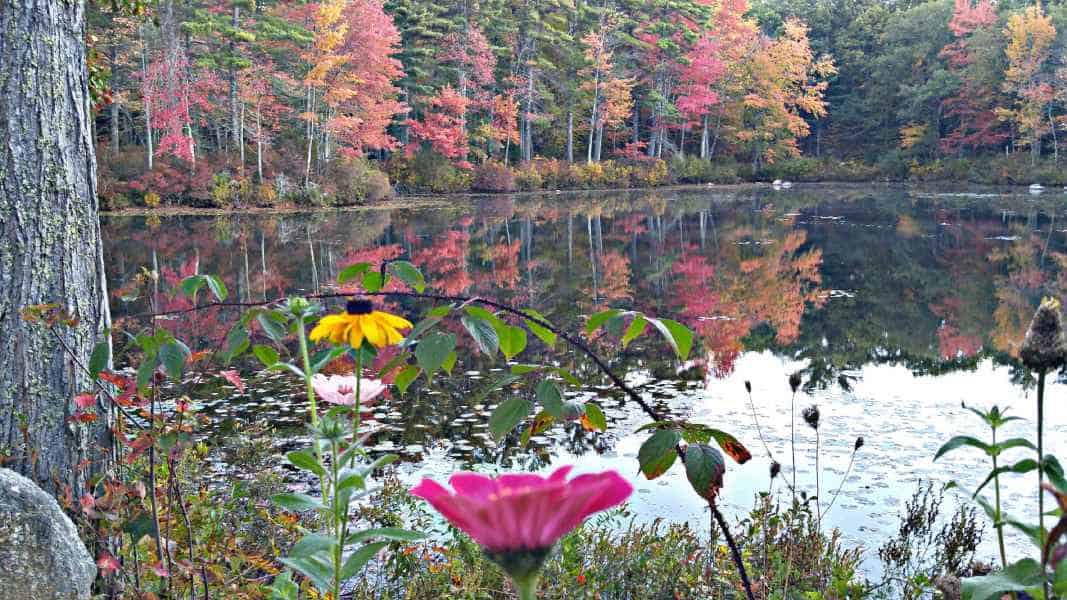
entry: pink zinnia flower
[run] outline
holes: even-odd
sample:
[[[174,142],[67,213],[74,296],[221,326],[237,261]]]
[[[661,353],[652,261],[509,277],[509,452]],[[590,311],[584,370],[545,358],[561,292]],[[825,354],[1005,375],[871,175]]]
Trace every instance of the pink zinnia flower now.
[[[631,495],[634,487],[615,471],[580,475],[567,482],[572,466],[563,466],[546,478],[535,474],[505,474],[495,478],[468,472],[455,473],[449,480],[455,494],[433,480],[425,479],[411,491],[412,495],[425,499],[451,523],[469,535],[513,578],[520,589],[534,579],[555,543],[592,514],[619,505]]]
[[[312,383],[315,393],[323,400],[328,403],[351,406],[355,403],[356,376],[341,376],[337,375],[325,376],[321,374],[315,374],[312,379]],[[364,405],[380,395],[385,391],[386,387],[380,380],[370,379],[360,379],[360,404]]]

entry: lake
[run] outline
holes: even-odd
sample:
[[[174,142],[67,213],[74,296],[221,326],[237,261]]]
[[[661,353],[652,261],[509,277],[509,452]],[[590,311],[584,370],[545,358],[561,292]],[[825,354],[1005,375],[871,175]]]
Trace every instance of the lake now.
[[[858,435],[866,440],[827,520],[874,560],[877,547],[897,531],[899,510],[923,479],[975,488],[989,468],[976,451],[963,450],[933,463],[936,448],[956,433],[989,437],[979,420],[960,406],[1007,406],[1028,421],[1013,423],[1006,433],[1031,436],[1036,410],[1032,384],[1013,358],[1041,296],[1067,297],[1067,224],[1059,191],[1036,196],[1014,190],[983,190],[979,193],[887,187],[810,185],[782,191],[764,187],[449,199],[442,207],[215,216],[105,217],[102,223],[114,315],[139,314],[151,310],[139,272],[158,269],[158,308],[173,309],[190,305],[175,289],[180,278],[195,273],[220,274],[234,299],[251,302],[324,289],[348,263],[405,257],[421,267],[433,292],[484,297],[536,309],[557,324],[576,330],[585,317],[606,307],[629,307],[688,323],[700,338],[693,360],[680,365],[660,338],[649,332],[623,352],[607,351],[612,367],[662,411],[731,432],[747,445],[755,458],[743,466],[729,463],[721,504],[730,520],[746,516],[757,491],[768,489],[768,461],[753,420],[753,409],[767,444],[790,479],[790,373],[802,370],[804,383],[796,402],[798,488],[815,492],[814,432],[800,421],[799,410],[815,403],[821,411],[820,437],[823,497],[828,498],[841,481]],[[515,435],[499,445],[488,435],[488,413],[509,391],[470,401],[505,365],[463,352],[453,380],[383,400],[373,411],[371,445],[376,452],[398,451],[404,481],[427,475],[442,479],[458,468],[544,469],[573,462],[581,471],[613,467],[634,478],[638,491],[630,505],[639,518],[691,519],[697,530],[706,530],[708,515],[678,466],[652,482],[638,477],[636,456],[645,417],[573,353],[549,351],[535,341],[524,360],[555,360],[599,384],[569,394],[602,404],[611,424],[606,435],[585,431],[576,423],[555,426],[522,448]],[[305,406],[297,383],[281,373],[255,375],[245,362],[249,386],[244,395],[215,377],[191,384],[193,399],[211,419],[216,442],[237,426],[269,424],[278,454],[302,443]],[[210,311],[164,322],[197,347],[219,347],[236,314]],[[1053,454],[1067,452],[1067,387],[1056,381],[1046,399],[1046,444]],[[1007,478],[1005,505],[1015,515],[1036,513],[1035,475]],[[430,305],[407,302],[388,305],[412,318]],[[994,558],[994,534],[988,525],[980,559]],[[212,473],[227,473],[225,453],[214,453]],[[1012,550],[1032,553],[1020,538],[1010,536]]]

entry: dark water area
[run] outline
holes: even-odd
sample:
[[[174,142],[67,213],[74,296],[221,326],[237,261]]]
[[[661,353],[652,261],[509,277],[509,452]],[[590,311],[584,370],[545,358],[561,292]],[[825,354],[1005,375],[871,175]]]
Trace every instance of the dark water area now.
[[[796,408],[817,403],[821,411],[822,489],[838,488],[857,435],[867,440],[827,521],[843,529],[847,540],[873,550],[896,529],[898,509],[922,478],[975,487],[987,469],[978,456],[964,452],[932,463],[933,452],[953,434],[987,435],[961,404],[1009,406],[1028,421],[1014,423],[1007,434],[1029,434],[1035,414],[1032,386],[1013,358],[1041,296],[1067,297],[1067,196],[1058,192],[1039,195],[997,190],[969,193],[858,186],[799,186],[793,189],[679,190],[635,193],[559,194],[462,200],[447,208],[165,217],[107,217],[103,223],[113,311],[117,317],[190,307],[176,285],[186,275],[209,272],[223,277],[233,301],[256,302],[332,288],[339,269],[356,262],[403,258],[421,267],[433,292],[482,297],[536,309],[557,324],[576,331],[587,315],[607,307],[633,308],[684,322],[698,334],[691,361],[680,365],[660,338],[649,332],[624,351],[602,347],[612,366],[662,411],[735,433],[756,456],[745,466],[728,465],[723,503],[732,516],[744,516],[758,490],[766,490],[768,463],[752,419],[754,409],[768,444],[789,474],[790,405],[788,375],[800,369],[805,383]],[[568,394],[602,404],[611,424],[607,433],[587,432],[576,423],[558,424],[523,448],[516,436],[497,444],[488,433],[488,414],[513,389],[470,400],[508,365],[461,351],[455,377],[384,399],[372,410],[372,450],[400,452],[402,478],[439,477],[459,468],[537,469],[572,462],[580,469],[616,468],[638,481],[633,508],[640,517],[698,518],[706,530],[706,515],[678,468],[653,482],[638,480],[636,454],[643,436],[634,432],[646,420],[572,351],[546,348],[532,339],[522,361],[557,361],[593,384]],[[244,395],[208,371],[183,389],[212,420],[213,442],[222,447],[228,431],[269,425],[277,453],[302,443],[306,406],[291,374],[256,374],[251,362],[241,364],[249,386]],[[220,347],[239,313],[211,310],[161,319],[194,349]],[[1065,451],[1067,387],[1057,382],[1049,392],[1046,437],[1053,453]],[[814,434],[799,425],[797,484],[814,492]],[[1006,502],[1013,514],[1030,513],[1037,500],[1032,481],[1016,478],[1007,485]],[[388,304],[389,309],[415,318],[432,305],[408,300]],[[215,470],[225,473],[227,454],[217,452]],[[159,271],[157,282],[143,277],[143,269]],[[743,382],[753,386],[751,404]],[[444,326],[461,334],[458,322]]]

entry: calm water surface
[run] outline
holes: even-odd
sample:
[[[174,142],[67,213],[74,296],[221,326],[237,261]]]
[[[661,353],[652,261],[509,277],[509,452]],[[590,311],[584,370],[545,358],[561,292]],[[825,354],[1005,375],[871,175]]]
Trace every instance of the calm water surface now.
[[[406,258],[421,266],[435,292],[486,297],[537,309],[555,323],[576,329],[584,317],[606,307],[631,307],[684,321],[699,334],[695,360],[680,365],[658,338],[648,334],[622,353],[606,350],[613,366],[663,412],[733,432],[756,456],[745,466],[729,465],[722,504],[732,517],[745,516],[757,491],[768,488],[768,462],[753,421],[753,405],[767,443],[790,479],[790,373],[801,369],[805,383],[796,408],[819,405],[823,496],[840,485],[857,435],[866,441],[827,521],[873,553],[897,528],[899,510],[921,480],[956,481],[973,490],[988,468],[975,452],[962,451],[933,463],[935,450],[955,433],[987,437],[979,422],[960,406],[1006,405],[1029,421],[1012,424],[1009,434],[1030,435],[1036,411],[1032,384],[1013,359],[1033,310],[1043,295],[1067,296],[1067,219],[1059,192],[1036,196],[1002,191],[967,193],[836,186],[800,186],[791,190],[671,191],[635,194],[552,195],[456,201],[450,208],[210,217],[110,217],[103,220],[113,306],[117,315],[139,314],[152,308],[136,276],[145,268],[158,268],[160,309],[188,307],[174,285],[183,277],[197,272],[220,274],[236,300],[256,301],[327,288],[341,268],[354,262]],[[557,360],[595,384],[570,394],[601,403],[613,423],[606,434],[584,432],[577,424],[557,425],[523,449],[515,436],[498,445],[487,433],[488,413],[510,390],[473,405],[468,398],[507,366],[463,352],[456,379],[385,400],[373,409],[373,450],[402,453],[402,478],[444,477],[455,469],[545,469],[572,462],[581,470],[613,468],[632,475],[639,491],[631,504],[639,518],[691,519],[698,530],[707,529],[707,516],[678,467],[651,483],[638,476],[636,455],[643,436],[632,433],[645,421],[579,357],[532,343],[523,361]],[[283,374],[257,374],[246,364],[247,394],[212,377],[189,388],[221,440],[236,427],[270,425],[278,454],[303,442],[304,403],[296,383]],[[201,348],[220,345],[236,315],[212,312],[166,321]],[[1054,454],[1067,452],[1067,387],[1057,381],[1047,396],[1046,444]],[[797,416],[797,486],[815,492],[814,434]],[[1028,477],[1009,480],[1005,505],[1019,515],[1036,512],[1035,483]],[[430,305],[406,303],[389,307],[413,317]],[[982,559],[994,556],[993,535],[988,529]],[[215,472],[225,472],[227,454],[218,452]],[[1029,549],[1016,537],[1011,544],[1019,553]],[[752,404],[743,382],[752,383]]]

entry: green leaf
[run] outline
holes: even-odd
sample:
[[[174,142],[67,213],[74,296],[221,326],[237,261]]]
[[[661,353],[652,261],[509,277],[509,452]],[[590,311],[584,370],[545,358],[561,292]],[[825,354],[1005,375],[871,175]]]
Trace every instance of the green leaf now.
[[[462,315],[461,321],[481,352],[491,357],[495,355],[499,348],[499,339],[496,330],[491,322],[482,318],[469,315]]]
[[[569,371],[563,368],[557,368],[553,370],[563,379],[563,380],[572,385],[578,387],[582,386],[582,382]]]
[[[345,544],[351,544],[360,543],[372,539],[379,538],[385,540],[401,542],[416,542],[427,538],[424,534],[404,529],[391,527],[369,529],[353,533],[349,537]]]
[[[527,344],[527,335],[525,330],[520,327],[504,325],[497,330],[500,350],[504,353],[505,358],[509,360],[523,351]]]
[[[323,595],[331,590],[332,572],[332,566],[325,557],[318,556],[308,556],[310,557],[283,558],[279,561],[307,577]]]
[[[532,402],[523,398],[509,398],[500,403],[494,410],[489,419],[489,430],[493,437],[498,440],[502,439],[520,423],[532,411]]]
[[[339,580],[345,581],[357,575],[368,562],[380,551],[389,545],[389,542],[376,542],[360,548],[351,554],[345,562],[341,570]]]
[[[424,277],[420,270],[411,263],[407,261],[393,261],[388,264],[388,269],[402,281],[419,293],[423,293],[426,287]]]
[[[333,552],[337,544],[336,540],[332,537],[320,534],[307,534],[297,542],[291,549],[288,554],[288,558],[300,558],[307,557],[322,552]]]
[[[228,295],[227,289],[221,278],[217,276],[208,274],[209,275],[204,275],[208,287],[215,297],[217,301],[221,302],[225,301]]]
[[[690,444],[686,450],[685,463],[687,477],[696,493],[710,502],[715,501],[724,483],[725,463],[722,454],[716,449],[704,444]]]
[[[680,360],[686,360],[693,345],[693,334],[691,330],[682,324],[676,321],[668,319],[661,319],[647,318],[648,322],[658,329],[663,336],[668,342]]]
[[[500,327],[503,323],[503,321],[493,313],[481,306],[472,304],[466,306],[465,309],[470,316],[486,320],[496,328]]]
[[[626,330],[621,340],[623,348],[625,348],[635,339],[644,333],[647,328],[648,322],[642,314],[635,314],[630,324]]]
[[[607,427],[607,422],[606,417],[600,407],[594,403],[589,402],[585,404],[585,415],[590,425],[600,432],[606,431]]]
[[[91,380],[95,381],[103,370],[107,367],[111,360],[111,348],[110,339],[106,339],[96,344],[90,356],[88,366]],[[107,338],[110,337],[110,331],[106,331],[102,334]]]
[[[406,365],[397,375],[394,381],[395,384],[402,395],[406,393],[412,382],[417,378],[421,371],[419,368],[413,365]]]
[[[545,366],[533,364],[516,364],[511,366],[511,373],[517,375],[523,375],[539,371],[545,368]]]
[[[965,600],[997,600],[1006,592],[1027,592],[1042,585],[1044,576],[1043,568],[1035,560],[1027,558],[1019,561],[1002,570],[996,571],[985,576],[962,578],[961,583],[961,597]]]
[[[287,336],[286,327],[287,321],[283,315],[276,311],[261,311],[256,316],[257,321],[264,331],[272,340],[280,342]]]
[[[1012,438],[998,443],[994,446],[989,446],[989,451],[998,455],[1009,449],[1021,447],[1030,449],[1036,451],[1036,446],[1031,442],[1023,438]]]
[[[450,376],[451,376],[454,367],[458,359],[458,355],[455,351],[451,351],[446,358],[441,368]]]
[[[312,374],[320,372],[328,364],[346,352],[347,348],[344,346],[335,346],[321,351],[315,354],[311,360],[311,365]]]
[[[258,344],[253,347],[253,353],[265,367],[271,367],[279,362],[279,353],[272,347],[260,344]]]
[[[387,281],[387,277],[383,278],[380,272],[376,271],[369,271],[363,275],[362,286],[367,292],[374,293],[381,291]]]
[[[470,400],[471,405],[482,401],[492,392],[503,388],[512,384],[521,379],[521,377],[514,375],[507,375],[492,382],[487,386],[475,394]]]
[[[371,265],[365,261],[347,266],[338,273],[337,279],[337,283],[342,285],[348,282],[360,277],[370,270]]]
[[[586,323],[586,331],[587,335],[591,335],[605,323],[610,319],[619,315],[623,312],[618,309],[609,309],[590,316]]]
[[[270,587],[271,595],[269,600],[298,600],[299,586],[292,581],[292,576],[290,571],[286,570],[275,578]]]
[[[417,345],[414,352],[419,365],[428,377],[440,369],[456,346],[456,340],[455,335],[448,333],[438,333],[425,336]]]
[[[178,341],[173,341],[162,346],[159,351],[159,358],[169,377],[176,382],[180,382],[187,355]]]
[[[731,434],[709,427],[704,427],[709,436],[716,441],[720,448],[738,464],[744,464],[750,460],[752,456],[749,450]]]
[[[325,508],[321,501],[303,493],[282,493],[272,496],[272,501],[281,508],[295,512],[300,512],[312,510],[320,510]]]
[[[249,346],[250,343],[247,331],[243,326],[237,325],[227,334],[223,350],[224,360],[228,362],[245,351]]]
[[[537,384],[536,391],[536,398],[546,412],[557,419],[563,418],[563,408],[562,393],[556,383],[547,379],[543,379]]]
[[[310,452],[306,450],[291,451],[286,455],[289,462],[295,466],[303,470],[308,471],[320,477],[325,476],[325,468],[321,465],[316,457]]]
[[[127,521],[123,527],[123,531],[129,534],[134,544],[137,544],[143,537],[154,534],[156,530],[155,522],[151,515],[145,511],[140,511],[137,516]]]
[[[203,275],[192,275],[185,278],[180,282],[180,288],[183,294],[190,298],[193,302],[195,304],[199,290],[204,286],[206,282]]]
[[[967,436],[955,436],[943,445],[937,452],[934,457],[934,461],[949,452],[964,446],[969,446],[977,448],[981,450],[988,455],[990,451],[989,445],[973,437]]]
[[[527,308],[522,311],[531,318],[524,319],[524,322],[531,332],[547,346],[551,348],[555,345],[557,338],[557,334],[545,327],[539,322],[549,323],[547,319],[539,312],[531,308]]]
[[[638,458],[641,470],[647,479],[651,480],[660,476],[672,466],[677,456],[676,447],[681,439],[680,431],[669,429],[660,429],[653,433],[641,446],[638,453]]]
[[[977,496],[985,486],[999,476],[1009,472],[1018,474],[1022,474],[1033,471],[1037,469],[1037,461],[1033,459],[1024,459],[1012,465],[998,467],[997,469],[991,471],[979,486],[974,491],[973,496]]]
[[[441,321],[441,317],[433,316],[428,316],[418,322],[407,335],[401,343],[404,347],[413,345],[420,337],[434,327]]]

